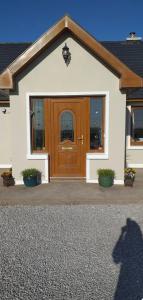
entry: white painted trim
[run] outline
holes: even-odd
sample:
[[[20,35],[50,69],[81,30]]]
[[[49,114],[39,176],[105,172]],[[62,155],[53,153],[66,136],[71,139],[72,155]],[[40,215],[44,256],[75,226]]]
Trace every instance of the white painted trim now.
[[[89,179],[90,181],[90,160],[88,159],[86,159],[86,181],[87,183]]]
[[[130,149],[131,145],[130,144],[130,137],[131,139],[130,133],[131,135],[130,129],[131,125],[130,127],[131,123],[131,118],[129,117],[127,121],[128,122],[126,126],[127,126],[127,130],[129,133],[126,137],[126,148],[129,149]],[[128,104],[127,109],[129,112],[128,116],[129,115],[131,114],[131,105],[129,105]]]
[[[30,139],[31,141],[30,131],[31,133],[30,128],[30,107],[29,103],[30,105],[29,99],[28,92],[26,95],[26,117],[27,133],[27,156],[30,156],[31,154],[31,142]]]
[[[49,183],[48,172],[48,154],[32,154],[31,151],[31,147],[30,126],[30,109],[29,100],[31,96],[45,96],[49,97],[56,96],[96,96],[101,95],[105,96],[105,132],[104,137],[105,153],[98,154],[94,153],[87,153],[86,158],[86,181],[90,180],[90,161],[88,161],[94,159],[101,160],[108,159],[109,157],[109,152],[108,154],[109,148],[109,91],[95,91],[87,92],[89,91],[86,91],[82,92],[41,92],[30,92],[26,93],[26,102],[27,130],[27,159],[36,160],[45,160],[45,181]]]
[[[49,183],[49,167],[48,154],[46,159],[45,157],[45,181],[41,183]]]
[[[114,180],[114,184],[117,185],[124,185],[124,180]],[[98,179],[92,179],[90,180],[85,181],[88,183],[98,183]]]
[[[133,164],[127,163],[127,167],[132,168],[143,168],[143,164]]]
[[[28,93],[26,95],[26,116],[27,132],[27,159],[30,160],[44,160],[45,162],[44,166],[45,172],[44,176],[45,176],[44,182],[43,180],[42,183],[47,183],[49,182],[48,171],[48,156],[47,152],[46,154],[32,154],[31,151],[31,144],[30,127],[30,107],[29,103],[30,105],[29,98],[30,100],[29,96],[30,97]]]
[[[50,182],[47,180],[42,180],[42,184],[46,184]]]
[[[130,146],[126,149],[131,150],[143,150],[143,146]]]
[[[116,185],[124,185],[124,180],[116,180],[115,178],[114,183]]]
[[[86,96],[90,95],[94,96],[99,95],[108,95],[109,93],[109,91],[85,91],[81,92],[27,92],[28,99],[31,96],[50,96],[48,97],[56,96],[60,96],[58,97],[63,96]]]
[[[0,164],[0,169],[8,168],[12,168],[12,165],[10,164]]]
[[[86,154],[87,160],[96,160],[94,159],[99,160],[105,160],[109,159],[108,154],[109,153],[102,153],[98,154],[92,153],[88,153]]]
[[[105,150],[104,148],[105,153],[104,154],[104,159],[108,159],[109,157],[109,135],[110,137],[109,133],[109,129],[110,131],[109,126],[110,117],[109,114],[109,92],[108,92],[104,95],[106,96],[105,99],[105,137],[104,135],[105,141]],[[103,154],[101,154],[102,155],[103,157]]]
[[[27,158],[29,160],[46,160],[47,158],[48,154],[31,154],[29,155],[28,153]]]
[[[101,95],[105,96],[105,129],[104,138],[105,152],[100,154],[94,154],[96,153],[91,154],[87,154],[89,159],[108,159],[109,157],[109,91],[93,91],[89,92],[84,91],[84,92],[41,92],[28,92],[26,95],[26,99],[27,105],[26,103],[27,119],[27,124],[28,122],[27,129],[27,150],[28,156],[32,156],[30,159],[33,157],[34,157],[31,153],[30,140],[30,115],[29,102],[29,98],[32,96],[48,96],[46,97],[55,96],[93,96],[91,95],[96,96]],[[38,158],[33,158],[33,159],[37,159]]]
[[[15,185],[24,185],[24,184],[23,180],[15,180]]]
[[[98,183],[98,179],[93,180],[95,179],[89,179],[85,182],[90,183]]]
[[[27,159],[30,160],[44,160],[44,162],[45,176],[44,174],[45,178],[44,182],[42,180],[42,184],[43,183],[49,183],[49,179],[48,172],[49,174],[48,169],[48,154],[32,154],[34,155],[30,154],[32,155],[27,155]]]

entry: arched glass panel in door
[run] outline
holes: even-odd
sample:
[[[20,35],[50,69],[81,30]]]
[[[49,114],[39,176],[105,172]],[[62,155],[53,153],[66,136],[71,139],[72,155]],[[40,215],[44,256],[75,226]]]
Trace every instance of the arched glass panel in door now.
[[[74,126],[73,113],[69,111],[65,111],[61,113],[60,118],[60,138],[61,142],[62,142],[66,140],[72,141],[73,143],[74,139]]]

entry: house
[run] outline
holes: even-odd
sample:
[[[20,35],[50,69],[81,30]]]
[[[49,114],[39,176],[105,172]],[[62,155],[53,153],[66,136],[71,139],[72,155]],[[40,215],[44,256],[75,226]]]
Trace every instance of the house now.
[[[97,168],[113,168],[116,173],[115,184],[124,184],[124,169],[125,165],[138,168],[143,167],[143,42],[132,34],[128,40],[120,42],[99,42],[77,24],[70,17],[66,16],[44,34],[34,43],[0,44],[0,138],[1,142],[0,149],[0,168],[12,167],[17,185],[22,183],[21,171],[26,168],[33,167],[38,168],[42,173],[42,182],[47,183],[51,179],[85,178],[87,182],[97,182]]]

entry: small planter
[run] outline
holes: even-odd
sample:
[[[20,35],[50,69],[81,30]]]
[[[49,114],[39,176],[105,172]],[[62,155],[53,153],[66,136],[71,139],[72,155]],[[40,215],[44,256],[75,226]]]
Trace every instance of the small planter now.
[[[112,186],[114,182],[114,178],[110,176],[99,176],[99,185],[105,187],[111,187]]]
[[[125,186],[128,186],[133,187],[134,179],[134,177],[129,176],[125,176],[124,182]]]
[[[23,177],[23,179],[25,186],[29,187],[33,187],[38,185],[38,183],[37,176],[30,176],[28,177]]]
[[[3,177],[3,185],[7,187],[12,186],[16,185],[15,184],[14,178],[12,176],[11,178]]]
[[[127,168],[125,169],[125,173],[124,182],[125,186],[128,186],[133,187],[134,179],[135,181],[135,176],[136,172],[135,169],[131,168]]]
[[[3,185],[7,187],[12,186],[16,185],[15,184],[14,177],[12,175],[12,171],[6,171],[8,172],[3,172],[1,175],[1,176],[3,179]]]
[[[99,185],[105,187],[111,187],[114,183],[115,172],[113,170],[109,169],[98,169],[97,171],[99,178],[98,176]]]
[[[39,185],[41,182],[41,172],[40,174],[39,170],[32,168],[30,169],[26,169],[21,172],[21,173],[23,177],[23,181],[26,187],[33,187]]]

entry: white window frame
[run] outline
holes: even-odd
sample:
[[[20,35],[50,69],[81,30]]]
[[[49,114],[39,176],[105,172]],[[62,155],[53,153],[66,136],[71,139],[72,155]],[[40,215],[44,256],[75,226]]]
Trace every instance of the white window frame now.
[[[109,91],[93,91],[91,92],[68,92],[60,93],[62,92],[57,93],[53,92],[49,93],[50,92],[30,92],[26,93],[26,114],[27,134],[27,159],[30,160],[45,160],[45,182],[49,183],[48,172],[49,167],[48,164],[48,153],[42,154],[32,154],[31,144],[30,127],[30,98],[33,97],[52,97],[57,96],[61,97],[70,96],[104,96],[105,98],[105,117],[104,144],[104,153],[90,153],[92,152],[86,153],[86,182],[90,182],[90,169],[89,164],[90,166],[90,160],[108,160],[109,158]]]

